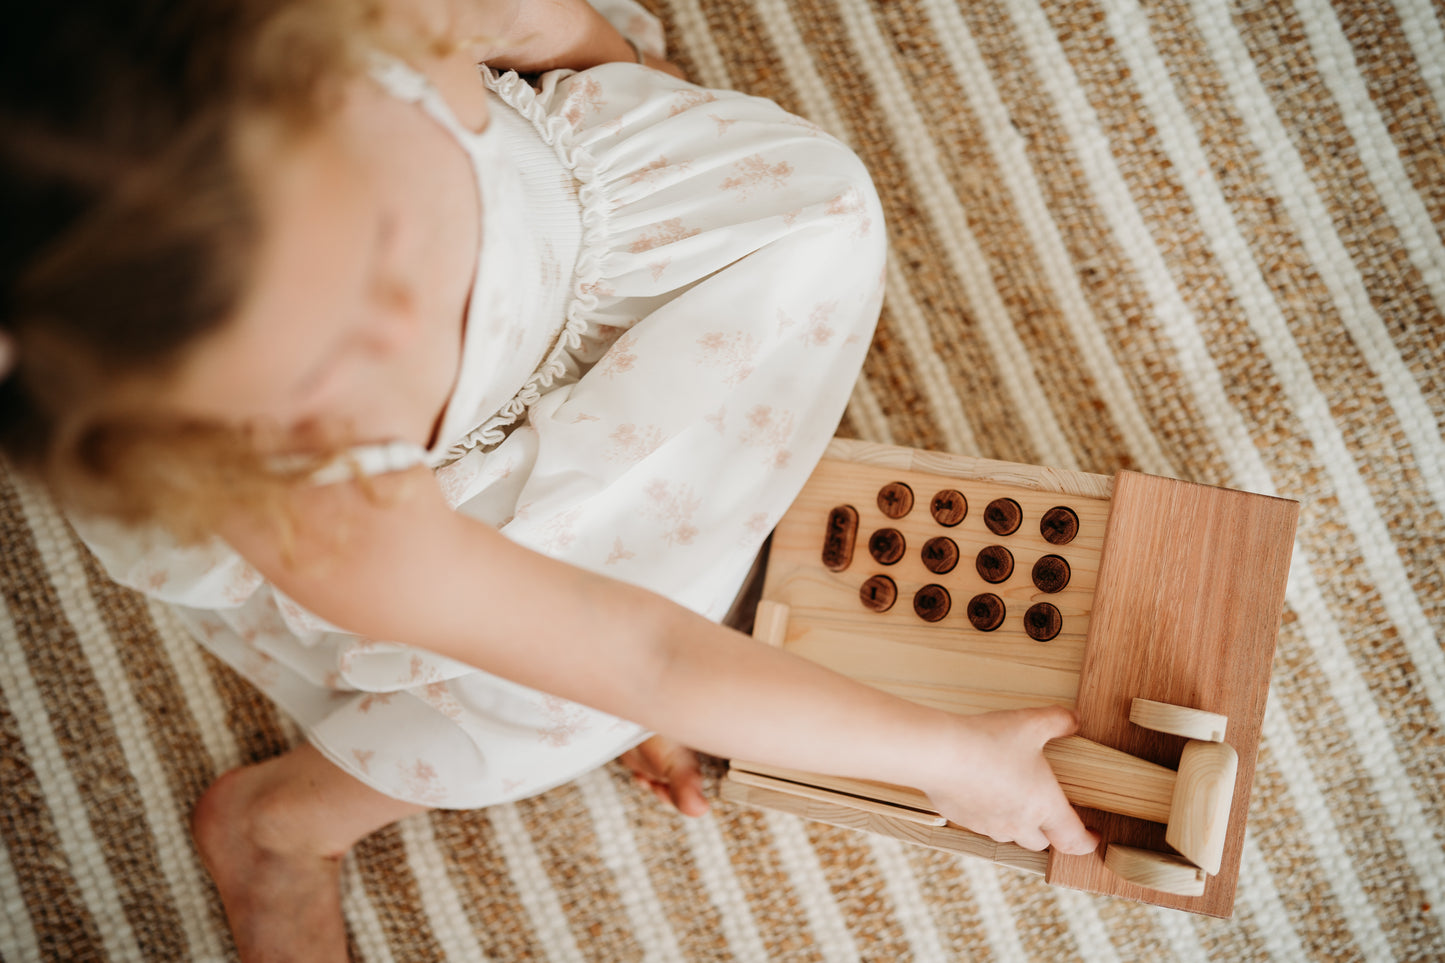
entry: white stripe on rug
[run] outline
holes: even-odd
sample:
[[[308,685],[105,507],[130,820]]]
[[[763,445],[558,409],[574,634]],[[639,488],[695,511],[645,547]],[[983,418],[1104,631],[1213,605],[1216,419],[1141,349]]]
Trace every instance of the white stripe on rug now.
[[[1016,130],[985,60],[956,4],[942,0],[921,0],[920,6],[928,14],[937,39],[954,68],[995,163],[1029,239],[1030,247],[1055,297],[1059,313],[1079,351],[1077,359],[1084,366],[1127,446],[1143,470],[1168,475],[1173,473],[1169,461],[1143,413],[1144,405],[1133,391],[1108,342],[1084,292],[1075,266],[1059,229],[1050,212],[1022,136]]]
[[[1061,917],[1066,922],[1083,958],[1091,963],[1120,963],[1116,949],[1106,927],[1097,912],[1099,897],[1078,891],[1055,886],[1049,889]]]
[[[1152,921],[1170,947],[1171,952],[1170,959],[1175,963],[1209,963],[1209,953],[1205,950],[1196,927],[1194,915],[1159,906],[1149,907]]]
[[[860,437],[876,442],[887,444],[894,443],[894,438],[885,413],[871,382],[865,374],[857,380],[848,404],[848,416]]]
[[[1422,78],[1429,87],[1438,110],[1445,113],[1445,33],[1429,0],[1394,0],[1394,7],[1401,21],[1401,31],[1410,45]]]
[[[54,721],[49,717],[25,658],[0,659],[0,692],[9,708],[39,786],[70,876],[91,917],[109,961],[141,959],[141,953],[99,841],[84,812],[84,794],[69,769],[55,734]],[[0,604],[0,638],[18,639],[15,624],[7,606]]]
[[[908,93],[909,85],[894,63],[891,45],[883,39],[863,0],[835,0],[851,44],[869,67],[882,114],[891,128],[891,141],[911,146],[901,157],[919,194],[934,202],[924,206],[927,218],[941,244],[940,260],[950,266],[965,292],[981,338],[996,363],[992,366],[1006,395],[1008,405],[1051,467],[1077,469],[1078,461],[1051,407],[1037,403],[1047,396],[1038,381],[1032,360],[993,281],[989,261],[968,225],[967,216],[944,171],[937,145]]]
[[[614,887],[632,925],[633,935],[644,954],[644,960],[654,963],[672,963],[683,958],[677,939],[658,898],[632,832],[626,809],[608,772],[601,768],[591,771],[574,782],[593,822],[599,856],[614,878]]]
[[[930,414],[946,441],[946,450],[963,453],[976,453],[978,447],[963,404],[946,367],[933,346],[934,332],[914,297],[909,283],[896,258],[889,256],[886,267],[886,285],[891,330],[902,343],[914,382],[928,402]],[[782,6],[763,4],[755,8],[777,50],[807,116],[845,142],[849,141],[847,126],[823,79],[818,73],[796,23]]]
[[[534,933],[549,963],[585,963],[577,945],[567,917],[515,804],[504,804],[487,808],[485,812],[493,828],[496,845],[502,855],[519,896],[519,901],[527,913]]]
[[[695,63],[695,82],[710,87],[729,89],[733,87],[726,61],[712,36],[706,15],[696,0],[663,0],[671,14],[664,18],[683,40]]]
[[[1387,125],[1374,102],[1332,5],[1326,0],[1295,0],[1306,38],[1319,66],[1319,75],[1338,106],[1341,119],[1353,139],[1359,157],[1426,288],[1440,311],[1445,314],[1445,250],[1426,206],[1414,188]],[[1436,60],[1420,60],[1422,69],[1433,63],[1438,71],[1440,48],[1435,49]]]
[[[710,816],[684,820],[684,831],[705,892],[719,914],[721,931],[727,942],[731,957],[739,963],[768,963],[768,953],[750,908],[748,899],[733,870],[727,847],[716,819]]]
[[[420,904],[429,922],[432,934],[449,963],[483,963],[488,959],[479,941],[446,866],[446,862],[439,848],[429,814],[418,814],[402,820],[397,824],[406,854],[407,863],[416,881]]]
[[[992,951],[992,956],[1001,963],[1011,963],[1028,960],[1029,956],[1024,949],[1018,933],[1018,921],[998,880],[998,873],[1009,872],[985,861],[960,854],[958,858],[958,866],[968,885],[979,918]]]
[[[20,880],[10,859],[10,846],[0,845],[0,946],[7,955],[12,955],[16,963],[39,963],[42,959],[38,939],[24,897]]]
[[[165,656],[174,668],[181,697],[192,717],[211,762],[214,772],[218,774],[240,764],[240,749],[231,731],[222,699],[200,643],[168,604],[146,596],[147,607]]]
[[[827,963],[858,963],[860,956],[853,938],[819,863],[818,856],[799,818],[768,809],[764,815],[778,854],[780,863],[790,878],[793,889],[814,936],[814,945]]]
[[[199,957],[221,955],[221,945],[213,928],[211,906],[207,896],[210,881],[188,832],[190,812],[179,805],[171,791],[171,782],[151,734],[145,712],[138,703],[108,627],[99,612],[84,571],[84,563],[69,528],[49,500],[27,485],[16,485],[17,497],[34,536],[36,547],[48,571],[63,614],[73,628],[78,646],[96,678],[97,688],[143,808],[144,820],[153,840],[156,863],[166,888],[165,899],[175,908],[189,952]]]
[[[893,915],[899,921],[910,947],[909,959],[917,963],[948,963],[949,956],[942,944],[938,929],[911,865],[904,850],[905,844],[896,839],[873,833],[865,833],[865,837],[891,903]]]
[[[1438,506],[1445,512],[1445,442],[1433,412],[1375,308],[1360,271],[1335,229],[1333,219],[1285,129],[1225,6],[1206,0],[1194,0],[1192,7],[1195,19],[1242,121],[1292,225],[1337,310],[1338,317],[1377,379],[1400,423],[1419,466],[1420,480]]]
[[[375,906],[366,890],[356,865],[354,851],[347,855],[342,864],[342,909],[348,923],[350,935],[355,948],[362,957],[357,963],[397,963],[392,955],[390,945]]]
[[[1240,901],[1248,906],[1249,919],[1260,939],[1268,951],[1270,960],[1282,963],[1303,963],[1308,957],[1291,922],[1290,915],[1280,899],[1277,885],[1273,879],[1267,862],[1250,834],[1246,832],[1242,851],[1239,884]],[[1369,960],[1389,961],[1390,955],[1380,957],[1362,957]]]

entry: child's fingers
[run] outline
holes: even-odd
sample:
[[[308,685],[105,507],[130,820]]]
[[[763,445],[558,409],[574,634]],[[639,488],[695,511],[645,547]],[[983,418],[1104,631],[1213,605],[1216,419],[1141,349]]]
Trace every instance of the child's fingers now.
[[[1057,851],[1072,855],[1084,855],[1094,851],[1099,843],[1100,837],[1085,826],[1071,806],[1066,806],[1066,813],[1061,815],[1057,820],[1044,823],[1040,828],[1042,834]]]
[[[704,794],[700,773],[694,770],[686,773],[679,779],[675,781],[672,787],[672,803],[683,815],[695,817],[705,815],[710,807]]]
[[[1080,724],[1077,714],[1071,710],[1062,707],[1054,706],[1052,707],[1042,707],[1034,710],[1036,731],[1045,741],[1071,735],[1077,732]]]

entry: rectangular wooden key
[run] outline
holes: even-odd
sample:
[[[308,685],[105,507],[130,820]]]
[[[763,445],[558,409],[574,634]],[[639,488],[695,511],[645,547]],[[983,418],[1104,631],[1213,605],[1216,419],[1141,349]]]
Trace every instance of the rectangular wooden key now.
[[[723,797],[984,858],[1044,875],[1051,883],[1219,916],[1232,913],[1247,809],[1298,509],[1291,501],[1127,472],[1115,478],[837,440],[775,531],[754,635],[903,698],[963,714],[1053,704],[1076,709],[1082,718],[1080,735],[1051,743],[1045,752],[1067,794],[1104,841],[1091,857],[1036,854],[950,825],[919,790],[732,761]]]

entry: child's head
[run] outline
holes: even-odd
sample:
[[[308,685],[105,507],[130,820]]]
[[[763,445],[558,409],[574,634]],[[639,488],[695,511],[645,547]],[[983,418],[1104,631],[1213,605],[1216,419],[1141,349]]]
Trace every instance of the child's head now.
[[[7,221],[0,253],[0,326],[13,349],[13,368],[0,384],[0,446],[15,464],[41,475],[70,501],[125,519],[157,518],[190,535],[207,526],[217,501],[266,501],[284,481],[269,473],[250,428],[265,422],[291,430],[305,405],[272,404],[275,393],[298,380],[327,377],[305,353],[328,329],[345,334],[346,319],[322,311],[300,301],[311,289],[297,281],[362,264],[351,283],[376,285],[376,250],[395,232],[380,201],[356,227],[373,237],[351,250],[330,248],[352,214],[343,191],[378,201],[373,167],[345,155],[348,126],[338,134],[332,116],[352,116],[347,91],[362,72],[375,17],[364,0],[209,0],[205,2],[74,0],[63,4],[29,4],[7,28],[0,48],[0,184]],[[295,210],[329,204],[330,222],[297,219]],[[258,338],[275,335],[275,361],[257,354]]]

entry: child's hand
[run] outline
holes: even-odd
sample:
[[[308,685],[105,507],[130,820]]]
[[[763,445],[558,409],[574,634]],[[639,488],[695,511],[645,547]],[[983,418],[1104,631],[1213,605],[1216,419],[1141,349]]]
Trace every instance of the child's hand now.
[[[653,736],[620,757],[639,784],[648,788],[663,802],[673,806],[684,815],[697,817],[707,813],[709,805],[703,791],[703,784],[698,758],[692,750],[673,740],[660,736]]]
[[[1077,716],[1060,707],[1008,711],[965,717],[955,769],[922,787],[944,815],[961,825],[1001,842],[1013,842],[1035,852],[1051,846],[1062,852],[1077,855],[1093,852],[1100,839],[1086,828],[1064,794],[1042,752],[1045,742],[1074,733],[1078,727]]]

